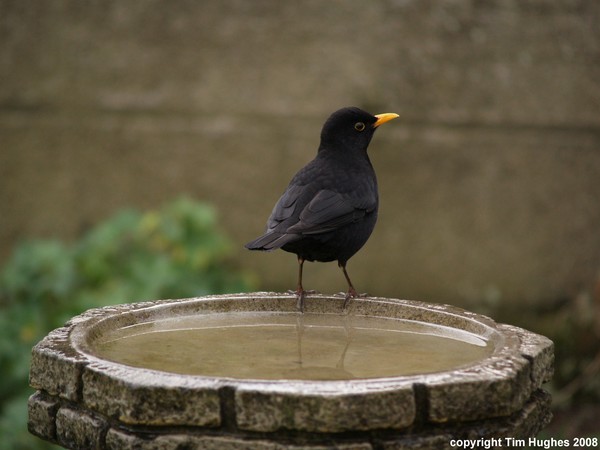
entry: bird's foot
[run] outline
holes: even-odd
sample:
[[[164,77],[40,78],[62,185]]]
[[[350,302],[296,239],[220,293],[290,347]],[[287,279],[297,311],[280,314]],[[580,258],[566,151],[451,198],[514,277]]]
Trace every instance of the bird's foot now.
[[[368,293],[357,293],[357,292],[354,288],[350,288],[347,293],[341,293],[343,294],[345,298],[343,306],[344,311],[345,310],[351,298],[364,298],[368,297]]]
[[[307,294],[315,294],[319,293],[318,291],[314,290],[305,290],[301,288],[300,288],[296,290],[288,290],[287,292],[291,294],[296,295],[297,301],[297,308],[300,312],[304,312],[304,301]]]

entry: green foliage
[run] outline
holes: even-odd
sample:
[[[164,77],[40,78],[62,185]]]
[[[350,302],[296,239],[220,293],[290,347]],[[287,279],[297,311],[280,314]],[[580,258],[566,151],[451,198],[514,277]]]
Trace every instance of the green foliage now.
[[[0,449],[34,449],[51,448],[39,440],[27,434],[26,427],[26,398],[32,393],[27,384],[31,347],[51,330],[62,325],[67,319],[92,307],[151,299],[188,297],[208,294],[245,291],[252,287],[253,278],[235,268],[229,257],[232,246],[226,236],[218,231],[215,212],[211,207],[183,198],[167,205],[159,211],[140,212],[131,210],[122,212],[91,230],[77,243],[68,245],[55,241],[33,241],[20,244],[0,275],[0,366],[3,370],[0,391]]]

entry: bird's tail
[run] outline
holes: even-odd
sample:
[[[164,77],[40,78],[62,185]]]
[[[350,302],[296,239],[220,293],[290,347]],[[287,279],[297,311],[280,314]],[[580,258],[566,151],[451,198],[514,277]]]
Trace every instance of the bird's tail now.
[[[250,250],[271,251],[280,248],[286,244],[293,241],[298,239],[297,235],[273,232],[269,232],[246,244],[245,243],[245,247]]]

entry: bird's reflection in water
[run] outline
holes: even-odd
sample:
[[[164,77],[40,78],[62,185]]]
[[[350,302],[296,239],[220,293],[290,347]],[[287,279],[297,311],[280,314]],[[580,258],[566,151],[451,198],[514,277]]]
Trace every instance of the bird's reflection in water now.
[[[339,342],[340,346],[340,354],[339,358],[334,366],[316,365],[311,365],[310,359],[306,362],[303,353],[303,341],[305,337],[306,329],[313,325],[306,325],[306,319],[304,314],[299,314],[296,320],[297,356],[295,363],[297,367],[289,371],[290,377],[304,379],[338,380],[339,379],[351,379],[356,378],[351,372],[345,369],[345,360],[347,352],[353,340],[355,330],[352,325],[352,317],[347,315],[343,316],[343,322],[344,340]]]

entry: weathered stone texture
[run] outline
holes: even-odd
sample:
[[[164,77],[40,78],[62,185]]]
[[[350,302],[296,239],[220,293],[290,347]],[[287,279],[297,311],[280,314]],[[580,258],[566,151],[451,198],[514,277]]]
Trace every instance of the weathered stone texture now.
[[[55,419],[57,411],[59,407],[59,403],[55,397],[42,394],[38,391],[29,398],[28,405],[28,428],[29,432],[45,440],[54,441],[56,438],[56,426]]]
[[[183,434],[162,436],[144,439],[128,433],[111,429],[108,433],[106,439],[106,450],[178,450],[182,448],[187,448],[195,450],[328,450],[332,449],[339,450],[372,450],[370,443],[357,443],[325,445],[314,444],[298,445],[285,445],[265,439],[212,436],[196,436]]]
[[[267,387],[259,390],[251,387],[237,389],[235,394],[236,406],[236,419],[239,427],[246,430],[268,432],[284,429],[317,432],[338,432],[354,430],[393,429],[408,428],[414,421],[416,409],[412,387],[408,382],[405,390],[397,388],[388,392],[379,392],[375,389],[354,394],[347,392],[336,394],[303,394],[300,387],[298,392],[278,392]]]
[[[109,425],[103,420],[93,416],[81,409],[72,409],[68,407],[61,407],[58,411],[56,417],[56,430],[57,440],[60,445],[66,448],[73,449],[101,449],[103,446],[103,437]]]
[[[221,418],[220,401],[217,382],[205,382],[168,374],[124,367],[114,367],[111,371],[101,364],[87,366],[83,374],[83,401],[86,406],[109,417],[113,417],[126,424],[137,424],[158,426],[177,425],[188,425],[214,427],[220,425]]]
[[[69,328],[60,328],[53,331],[34,347],[32,354],[32,359],[29,380],[31,386],[53,395],[57,395],[73,401],[78,400],[83,362],[83,358],[73,350],[68,339]]]

